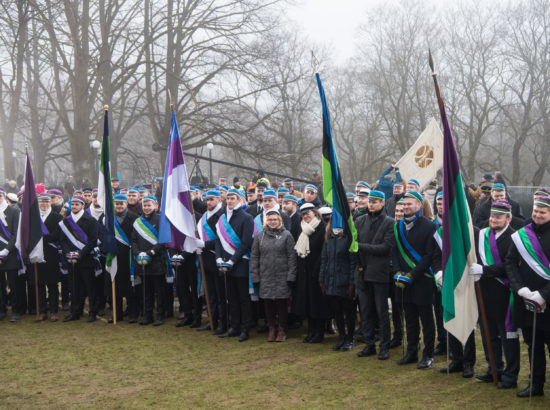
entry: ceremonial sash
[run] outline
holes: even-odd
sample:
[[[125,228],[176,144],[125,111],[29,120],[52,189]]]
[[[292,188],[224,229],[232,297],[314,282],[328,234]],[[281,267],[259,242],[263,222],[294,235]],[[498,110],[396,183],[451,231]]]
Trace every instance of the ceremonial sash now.
[[[262,217],[262,214],[260,212],[254,219],[254,226],[253,237],[254,237],[260,232],[263,230],[263,225],[261,217]]]
[[[136,231],[141,237],[152,245],[156,245],[158,242],[158,231],[146,220],[141,216],[135,220],[133,226]]]
[[[399,223],[399,232],[396,224],[394,224],[394,233],[400,254],[411,269],[415,268],[417,263],[422,259],[420,255],[413,248],[406,239],[403,229],[404,223],[402,219]],[[429,273],[425,272],[424,275],[430,278],[434,278],[431,268],[428,267]]]
[[[238,247],[241,245],[241,240],[235,232],[229,223],[225,213],[218,219],[217,226],[218,237],[221,243],[224,250],[231,255],[233,255]],[[246,253],[248,254],[243,257],[248,259],[250,254]]]
[[[58,253],[59,257],[59,264],[60,272],[63,274],[68,274],[68,269],[67,264],[65,259],[60,245],[48,241],[48,245],[56,249]],[[41,218],[41,226],[43,235],[49,235],[49,231],[44,223]]]
[[[502,264],[496,241],[496,234],[494,230],[489,228],[485,228],[479,231],[478,246],[478,251],[483,265],[489,266],[497,264],[497,265]],[[509,302],[505,319],[505,327],[507,334],[507,338],[517,338],[517,332],[514,328],[513,311],[514,313],[514,296],[509,283],[509,279],[498,278],[494,277],[497,281],[509,289]]]
[[[134,275],[135,265],[133,256],[130,242],[127,236],[123,230],[115,217],[114,220],[115,237],[117,241],[118,241],[123,245],[129,247],[129,255],[130,277],[132,285],[134,287]]]
[[[534,271],[542,278],[546,280],[550,280],[550,263],[542,248],[542,247],[533,229],[532,224],[529,224],[512,234],[512,238],[517,249],[523,259],[531,268]]]
[[[59,225],[62,231],[69,240],[78,250],[82,250],[86,245],[88,241],[88,236],[77,224],[72,217],[72,215],[68,215],[65,219],[60,221]],[[101,264],[99,260],[99,252],[95,247],[90,253],[93,259],[94,268],[95,276],[98,276],[103,272]]]
[[[1,242],[7,246],[11,237],[11,235],[7,228],[4,224],[3,221],[0,221],[1,232],[3,236],[4,237],[0,236],[0,242]],[[21,275],[25,273],[26,269],[25,265],[22,260],[21,256],[19,252],[19,249],[15,248],[16,256],[18,262],[20,267],[17,274]]]
[[[214,240],[216,238],[216,234],[209,225],[207,221],[207,213],[205,213],[201,218],[199,222],[200,229],[198,230],[199,232],[200,239],[205,242]]]
[[[433,236],[441,250],[442,250],[442,235],[441,237],[442,231],[442,226],[439,226],[439,227],[435,232]]]

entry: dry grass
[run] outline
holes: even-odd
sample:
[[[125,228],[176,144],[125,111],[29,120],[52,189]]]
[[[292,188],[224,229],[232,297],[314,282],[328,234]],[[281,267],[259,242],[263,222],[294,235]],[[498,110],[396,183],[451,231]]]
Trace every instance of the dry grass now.
[[[301,331],[293,331],[286,343],[266,343],[264,335],[258,335],[253,329],[251,341],[240,343],[235,339],[225,340],[187,328],[176,330],[174,318],[157,328],[121,323],[115,327],[102,321],[88,325],[85,321],[66,323],[36,323],[26,315],[20,323],[0,322],[0,408],[182,408],[228,407],[255,408],[323,407],[354,408],[526,408],[528,401],[515,398],[516,390],[500,391],[491,385],[464,379],[459,375],[440,375],[439,368],[445,365],[445,358],[438,357],[434,368],[420,372],[412,365],[399,367],[395,364],[401,353],[401,349],[391,350],[391,360],[382,362],[373,357],[359,359],[356,354],[362,346],[351,352],[332,352],[330,348],[335,341],[335,336],[328,337],[322,345],[304,345],[301,341]],[[524,354],[519,386],[526,385],[528,374],[526,350],[523,344]],[[550,397],[533,400],[532,408],[550,408]],[[486,370],[480,343],[478,343],[477,373]]]

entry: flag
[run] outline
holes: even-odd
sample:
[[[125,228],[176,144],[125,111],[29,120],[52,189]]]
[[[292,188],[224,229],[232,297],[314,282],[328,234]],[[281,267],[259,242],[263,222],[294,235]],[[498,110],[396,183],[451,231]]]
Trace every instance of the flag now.
[[[102,250],[105,255],[106,263],[105,267],[111,276],[111,280],[113,281],[117,272],[117,256],[118,250],[115,235],[114,219],[113,192],[111,182],[110,157],[109,127],[108,116],[108,110],[106,106],[104,120],[104,131],[100,158],[97,199],[104,212],[104,232],[102,246]]]
[[[358,252],[357,234],[350,210],[347,201],[346,192],[342,180],[337,157],[333,141],[329,113],[324,90],[321,82],[320,75],[316,72],[316,77],[322,105],[323,124],[322,165],[323,187],[323,193],[325,201],[333,208],[332,215],[332,228],[343,228],[345,235],[350,242],[349,250],[352,252]]]
[[[26,152],[26,163],[25,174],[24,193],[18,227],[16,246],[19,251],[23,261],[33,263],[44,263],[43,242],[42,224],[36,192],[32,168],[28,152]]]
[[[437,177],[437,172],[443,167],[443,136],[436,121],[433,117],[426,128],[411,147],[401,158],[396,164],[404,180],[407,181],[412,178],[416,179],[421,183],[421,188],[425,186],[432,180]]]
[[[472,222],[466,197],[455,144],[443,102],[440,99],[440,108],[443,127],[443,200],[442,259],[443,282],[442,289],[442,300],[445,329],[459,340],[465,344],[478,319],[478,312],[473,277],[469,273],[470,264],[476,263],[475,245]]]
[[[165,244],[170,248],[181,250],[188,252],[194,252],[197,248],[197,240],[195,236],[195,220],[191,209],[189,193],[190,188],[176,119],[175,111],[172,111],[171,122],[171,127],[165,167],[165,171],[163,185],[163,197],[161,208],[159,227],[159,243]]]

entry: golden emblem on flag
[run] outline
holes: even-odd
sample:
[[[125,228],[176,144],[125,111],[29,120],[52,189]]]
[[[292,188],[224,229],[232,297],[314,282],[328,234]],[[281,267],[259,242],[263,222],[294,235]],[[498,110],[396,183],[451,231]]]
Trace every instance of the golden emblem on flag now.
[[[414,157],[415,161],[419,167],[424,168],[428,167],[433,161],[434,157],[434,152],[432,147],[428,145],[422,145],[417,150]]]

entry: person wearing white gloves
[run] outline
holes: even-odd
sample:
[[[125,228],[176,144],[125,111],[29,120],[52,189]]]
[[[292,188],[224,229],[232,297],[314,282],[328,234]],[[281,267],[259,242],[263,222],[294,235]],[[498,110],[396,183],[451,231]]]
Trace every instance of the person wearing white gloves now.
[[[498,200],[492,202],[489,221],[489,227],[480,230],[476,237],[476,248],[479,264],[472,265],[469,272],[479,281],[486,313],[487,325],[499,383],[496,388],[503,389],[510,389],[517,387],[517,380],[520,368],[520,348],[517,330],[517,326],[513,323],[513,316],[510,308],[510,288],[504,261],[512,242],[511,235],[515,232],[510,224],[512,219],[511,206],[506,200]],[[493,381],[492,372],[484,332],[482,332],[482,338],[486,361],[488,366],[485,374],[475,375],[478,380],[488,383]]]
[[[517,393],[518,397],[540,396],[544,394],[543,388],[545,383],[546,363],[545,344],[550,346],[550,310],[546,309],[546,303],[550,298],[550,196],[541,196],[534,199],[533,210],[531,218],[533,222],[518,230],[512,237],[513,244],[506,257],[506,270],[512,289],[517,292],[514,315],[519,321],[518,325],[522,328],[524,340],[529,350],[529,358],[531,358],[531,349],[534,349],[534,360],[532,364],[532,384]],[[536,329],[533,329],[533,312],[527,310],[520,298],[532,305],[534,301],[539,308],[536,319]],[[531,339],[535,330],[535,339]]]
[[[6,317],[7,302],[6,285],[6,276],[10,285],[12,310],[10,321],[15,322],[20,319],[20,315],[25,314],[26,307],[25,282],[25,275],[18,275],[18,271],[21,267],[20,259],[17,250],[15,246],[19,219],[20,212],[18,207],[8,205],[6,198],[6,193],[4,189],[0,187],[0,289],[0,321]]]

